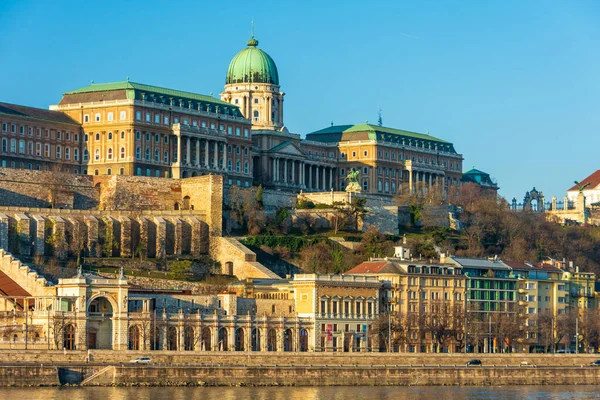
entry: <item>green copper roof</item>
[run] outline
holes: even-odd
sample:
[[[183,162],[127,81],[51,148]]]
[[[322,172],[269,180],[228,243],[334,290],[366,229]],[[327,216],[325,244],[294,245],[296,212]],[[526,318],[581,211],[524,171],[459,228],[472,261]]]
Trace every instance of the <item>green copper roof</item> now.
[[[451,143],[426,134],[419,133],[391,128],[368,124],[358,124],[354,125],[342,125],[332,126],[307,134],[307,140],[324,141],[336,141],[343,140],[341,134],[358,133],[367,134],[363,139],[374,140],[385,140],[394,137],[401,137],[452,145]]]
[[[277,68],[274,61],[267,53],[262,50],[257,48],[258,42],[253,36],[247,43],[247,48],[239,52],[232,60],[229,66],[226,77],[226,84],[245,83],[267,83],[279,85],[279,80]]]
[[[210,96],[170,89],[149,85],[126,81],[123,82],[105,83],[96,84],[94,83],[85,87],[65,93],[65,95],[118,90],[127,90],[127,98],[131,99],[136,98],[136,91],[140,93],[155,94],[163,95],[169,98],[179,99],[179,98],[224,105],[231,107],[233,105]]]

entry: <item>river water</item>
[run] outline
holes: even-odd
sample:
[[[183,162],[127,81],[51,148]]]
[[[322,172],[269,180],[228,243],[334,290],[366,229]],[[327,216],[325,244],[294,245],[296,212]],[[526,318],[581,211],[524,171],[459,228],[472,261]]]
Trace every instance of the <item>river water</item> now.
[[[349,399],[353,400],[374,399],[451,399],[455,400],[466,399],[600,399],[600,386],[522,386],[500,387],[352,387],[345,387],[135,387],[37,388],[0,388],[0,399],[53,400],[147,400],[155,399],[184,400],[200,399],[205,400],[236,400],[240,399],[273,400],[334,400]]]

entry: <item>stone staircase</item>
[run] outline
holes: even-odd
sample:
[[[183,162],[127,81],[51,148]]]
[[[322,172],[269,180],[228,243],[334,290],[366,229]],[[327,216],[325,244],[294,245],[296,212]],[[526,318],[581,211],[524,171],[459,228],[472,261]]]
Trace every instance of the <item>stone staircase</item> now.
[[[0,249],[0,270],[10,277],[14,281],[31,295],[34,296],[42,296],[55,294],[55,288],[49,284],[45,278],[41,276],[36,272],[9,253],[5,249]]]
[[[108,366],[101,369],[82,381],[80,384],[82,386],[105,385],[110,384],[114,381],[114,377],[116,372],[115,366]]]

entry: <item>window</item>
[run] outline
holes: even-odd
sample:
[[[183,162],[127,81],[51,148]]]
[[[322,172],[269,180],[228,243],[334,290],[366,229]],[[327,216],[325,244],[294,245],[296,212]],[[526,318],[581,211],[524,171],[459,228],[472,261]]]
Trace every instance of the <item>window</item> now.
[[[95,121],[98,122],[100,121],[100,113],[97,113],[95,116]]]
[[[231,126],[228,126],[227,129],[227,133],[228,135],[232,135],[233,134],[233,130]]]
[[[189,125],[188,120],[186,119],[184,119],[183,122],[184,125]]]
[[[136,140],[141,140],[141,133],[140,131],[136,131]]]
[[[156,162],[160,162],[160,153],[158,149],[156,149],[155,152],[154,157],[154,161]]]
[[[235,130],[235,135],[237,136],[241,136],[241,129],[238,127],[236,127]]]
[[[249,155],[249,151],[247,147],[244,147],[244,156],[248,156]]]
[[[151,114],[147,112],[145,115],[145,121],[147,122],[151,122]]]
[[[113,138],[113,134],[112,132],[108,132],[108,140],[112,140]]]
[[[12,124],[11,127],[11,131],[12,133],[16,133],[16,125]]]
[[[240,172],[240,160],[237,160],[236,163],[236,172]]]
[[[20,140],[19,143],[19,154],[25,154],[25,142],[24,140]]]
[[[41,143],[36,143],[36,153],[35,155],[39,157],[42,155],[42,149],[41,151],[42,146]],[[6,151],[5,147],[5,143],[3,141],[3,151]]]
[[[368,182],[369,181],[365,180],[363,182],[363,189],[364,191],[368,191]]]
[[[140,111],[136,111],[136,120],[141,120],[141,113]]]
[[[107,170],[107,175],[111,175],[112,174],[112,170],[113,169],[109,168]]]
[[[167,135],[165,135],[164,138],[164,143],[167,144],[169,143],[169,139]]]
[[[355,158],[356,157],[356,153],[354,150],[352,153],[352,157]]]
[[[366,175],[368,174],[368,167],[363,167],[363,174]]]
[[[160,134],[156,134],[155,137],[155,142],[158,143],[160,142]]]
[[[238,146],[236,146],[236,154],[239,155],[240,153],[240,147]]]
[[[2,140],[2,152],[7,152],[7,140],[8,139],[4,138]]]
[[[75,161],[79,161],[79,150],[78,148],[74,148],[73,155],[74,155],[74,159]]]
[[[113,119],[113,112],[108,112],[107,116],[107,120],[109,121],[113,121],[114,117]]]
[[[62,135],[61,131],[57,131],[56,138],[57,140],[61,140],[62,139]]]
[[[2,126],[2,130],[3,132],[7,132],[8,128],[6,123],[3,123]]]
[[[367,157],[368,155],[368,151],[364,151],[363,153],[364,157]]]
[[[99,160],[100,158],[100,149],[97,148],[95,151],[95,160]]]
[[[163,160],[164,163],[169,163],[169,155],[168,151],[164,151]]]
[[[160,114],[155,114],[155,118],[154,122],[158,124],[159,122],[160,124]]]
[[[126,111],[121,111],[120,114],[120,120],[125,120],[126,118]]]
[[[120,152],[120,158],[123,159],[126,157],[126,152],[125,147],[121,147]]]
[[[382,182],[383,181],[379,180],[377,185],[377,189],[380,193],[382,190]]]
[[[68,141],[70,141],[70,132],[65,132],[65,139]]]
[[[65,147],[65,160],[69,160],[71,159],[70,154],[70,147]]]
[[[95,135],[95,140],[98,141],[100,140],[100,135],[101,134],[97,133]]]
[[[88,142],[88,134],[85,134],[84,137],[84,142]]]
[[[248,161],[245,161],[244,166],[244,173],[247,174],[249,173],[249,165]]]
[[[254,104],[258,104],[259,103],[259,99],[257,98],[254,99]]]
[[[119,174],[122,175],[124,175],[124,168],[121,167],[119,170]]]
[[[253,120],[255,121],[259,121],[259,113],[256,109],[253,113]]]
[[[145,159],[148,161],[150,161],[151,157],[150,153],[150,149],[148,148],[146,148],[145,153]]]
[[[89,153],[87,149],[84,149],[83,154],[83,161],[86,162],[88,161],[89,157]]]
[[[149,142],[150,140],[150,133],[146,133],[145,138],[146,142]]]
[[[179,123],[179,119],[178,117],[174,117],[174,121],[173,119],[174,124],[175,124]],[[168,124],[168,118],[167,121],[165,124]]]
[[[121,131],[120,136],[120,137],[123,141],[125,138],[125,132],[123,131]]]
[[[165,116],[163,120],[164,124],[167,125],[169,124],[169,117],[167,116]]]
[[[247,137],[245,138],[249,137],[249,129],[245,128],[244,131],[244,137]]]
[[[50,144],[45,144],[44,151],[44,157],[49,158],[50,156]],[[11,146],[12,148],[12,144],[11,142]]]
[[[141,159],[141,148],[138,146],[136,149],[136,156],[135,156],[137,160]]]

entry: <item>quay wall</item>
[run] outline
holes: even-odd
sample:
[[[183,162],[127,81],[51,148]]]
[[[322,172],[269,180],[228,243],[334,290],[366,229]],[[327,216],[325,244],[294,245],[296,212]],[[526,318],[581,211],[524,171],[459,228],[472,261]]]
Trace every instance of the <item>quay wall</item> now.
[[[291,386],[384,386],[388,385],[399,386],[447,386],[451,385],[472,386],[516,385],[600,385],[600,368],[587,366],[551,367],[485,366],[481,367],[405,366],[367,365],[295,365],[290,363],[283,365],[160,365],[142,365],[124,364],[106,367],[96,366],[48,366],[34,365],[30,366],[0,365],[0,387],[13,386],[56,386],[64,384],[82,384],[88,386],[170,386],[182,385],[233,386],[237,385],[260,386],[276,385]]]
[[[34,350],[4,349],[0,351],[0,364],[10,363],[75,364],[95,363],[110,364],[126,363],[132,359],[144,356],[151,357],[154,363],[167,364],[193,364],[264,365],[339,365],[348,366],[363,365],[367,366],[382,365],[393,366],[397,365],[410,366],[464,366],[467,361],[473,359],[480,359],[484,366],[519,366],[525,362],[529,365],[548,366],[571,366],[580,367],[600,358],[598,354],[530,354],[526,353],[502,354],[470,354],[458,353],[453,354],[421,353],[392,353],[358,352],[351,353],[333,352],[310,353],[298,352],[240,352],[230,351],[226,352],[216,351],[136,351],[86,350],[65,351],[38,349]]]

